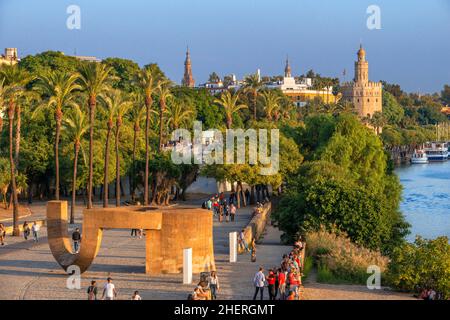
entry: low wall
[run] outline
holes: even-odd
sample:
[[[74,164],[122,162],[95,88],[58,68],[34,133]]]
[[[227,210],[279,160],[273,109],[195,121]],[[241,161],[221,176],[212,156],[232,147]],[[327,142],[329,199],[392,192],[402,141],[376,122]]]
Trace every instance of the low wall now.
[[[257,240],[262,236],[271,213],[272,206],[270,201],[263,206],[261,213],[253,217],[249,223],[244,230],[244,238],[247,244],[250,244],[253,238]],[[238,251],[241,253],[243,250]]]
[[[31,231],[31,228],[35,221],[37,224],[37,225],[41,226],[41,227],[46,225],[46,220],[44,219],[40,220],[33,220],[27,221],[27,222],[29,226]],[[9,226],[5,228],[6,234],[7,235],[12,235],[13,231],[13,226]],[[22,222],[19,226],[19,229],[22,234],[23,231],[23,224]]]

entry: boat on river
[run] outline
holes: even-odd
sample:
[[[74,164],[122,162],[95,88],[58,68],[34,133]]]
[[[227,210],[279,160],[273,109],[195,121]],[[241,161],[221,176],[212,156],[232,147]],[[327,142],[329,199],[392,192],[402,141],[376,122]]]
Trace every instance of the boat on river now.
[[[428,158],[428,161],[432,162],[433,161],[447,161],[449,157],[449,154],[448,143],[444,142],[427,142],[424,147],[424,149]]]
[[[414,164],[425,164],[429,162],[427,154],[424,149],[416,149],[413,154],[411,159],[411,163]]]

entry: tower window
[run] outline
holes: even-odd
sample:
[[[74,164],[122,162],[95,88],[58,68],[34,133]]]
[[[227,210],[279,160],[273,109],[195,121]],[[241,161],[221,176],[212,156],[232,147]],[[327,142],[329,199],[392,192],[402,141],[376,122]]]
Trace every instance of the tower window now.
[[[370,102],[370,99],[367,99],[367,102]]]

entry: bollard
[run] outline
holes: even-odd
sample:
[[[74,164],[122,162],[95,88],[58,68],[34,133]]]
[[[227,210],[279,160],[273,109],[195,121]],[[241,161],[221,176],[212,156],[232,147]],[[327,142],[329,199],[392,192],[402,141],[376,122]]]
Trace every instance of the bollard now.
[[[183,249],[183,284],[191,284],[192,282],[192,248],[185,248],[187,249]]]
[[[230,254],[229,261],[230,263],[234,263],[237,262],[237,232],[232,232],[230,233],[229,234],[229,256]]]

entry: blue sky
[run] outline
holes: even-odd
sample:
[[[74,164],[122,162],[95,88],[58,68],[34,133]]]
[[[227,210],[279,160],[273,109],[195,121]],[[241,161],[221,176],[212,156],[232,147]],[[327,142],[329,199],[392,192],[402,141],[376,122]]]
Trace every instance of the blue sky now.
[[[222,1],[200,0],[132,0],[125,1],[83,0],[0,0],[0,47],[18,47],[20,57],[48,50],[59,50],[69,54],[92,55],[102,58],[114,56],[132,59],[141,65],[151,62],[157,62],[171,79],[179,83],[183,73],[183,63],[186,46],[190,45],[194,76],[198,84],[204,82],[213,70],[222,75],[235,73],[239,78],[260,68],[263,75],[282,74],[285,57],[289,54],[294,74],[298,75],[312,69],[324,75],[342,77],[342,70],[347,69],[347,81],[353,74],[353,64],[360,40],[366,49],[370,67],[370,78],[375,81],[382,80],[401,84],[406,91],[436,92],[441,90],[443,85],[450,82],[450,0],[340,0],[230,0]],[[66,8],[73,3],[81,8],[81,30],[70,30],[66,28],[67,13]],[[381,30],[370,30],[366,27],[367,7],[374,4],[381,8]]]

